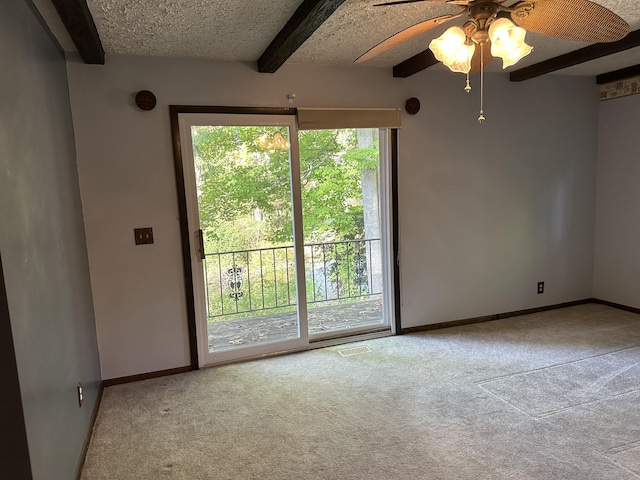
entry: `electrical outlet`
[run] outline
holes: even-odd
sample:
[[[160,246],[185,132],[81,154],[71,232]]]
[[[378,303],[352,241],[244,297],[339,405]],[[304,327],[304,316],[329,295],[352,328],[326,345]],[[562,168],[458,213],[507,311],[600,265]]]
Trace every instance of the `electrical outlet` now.
[[[544,282],[538,282],[537,287],[537,293],[539,294],[543,294],[544,292]]]
[[[78,381],[77,387],[78,403],[80,408],[82,407],[83,403],[83,388],[81,383],[79,382]]]

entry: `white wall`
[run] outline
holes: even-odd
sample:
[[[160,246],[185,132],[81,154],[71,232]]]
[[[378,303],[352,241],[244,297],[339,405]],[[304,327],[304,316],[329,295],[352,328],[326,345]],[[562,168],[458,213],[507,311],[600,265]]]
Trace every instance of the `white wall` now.
[[[477,125],[478,101],[461,91],[463,82],[460,77],[434,75],[423,77],[424,86],[420,95],[425,108],[415,119],[407,119],[401,133],[400,174],[400,197],[403,321],[405,327],[500,313],[587,298],[591,297],[597,122],[597,89],[592,79],[547,76],[520,83],[510,83],[505,76],[489,76],[486,82],[485,124]],[[537,295],[537,281],[545,281],[545,294]]]
[[[637,135],[640,130],[640,94],[606,101],[600,104],[598,169],[597,178],[597,223],[595,248],[594,297],[629,306],[640,308],[640,256],[638,250],[640,243],[640,222],[638,222],[638,210],[640,206],[640,163],[637,151],[638,139]]]
[[[443,71],[423,72],[407,79],[393,79],[390,70],[286,65],[274,74],[259,74],[250,64],[110,56],[105,67],[89,66],[71,60],[68,65],[82,192],[86,221],[103,376],[109,378],[188,365],[188,343],[168,105],[288,106],[286,94],[296,93],[296,107],[401,107],[408,97],[417,96],[424,107],[415,117],[404,113],[400,141],[399,179],[402,316],[403,328],[587,298],[591,296],[598,93],[592,79],[549,76],[519,84],[509,83],[505,75],[486,75],[486,123],[478,126],[478,84],[470,95],[463,93],[464,77]],[[133,104],[133,95],[143,88],[155,92],[159,104],[153,112],[140,112]],[[153,226],[157,244],[134,247],[132,229],[138,226]],[[546,294],[535,295],[536,281],[546,281]]]

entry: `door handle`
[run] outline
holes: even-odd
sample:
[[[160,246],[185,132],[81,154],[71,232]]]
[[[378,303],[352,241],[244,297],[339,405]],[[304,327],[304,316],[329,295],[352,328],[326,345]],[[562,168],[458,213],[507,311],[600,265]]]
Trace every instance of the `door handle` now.
[[[204,240],[203,236],[203,232],[200,228],[196,233],[197,239],[197,252],[200,260],[205,260]]]

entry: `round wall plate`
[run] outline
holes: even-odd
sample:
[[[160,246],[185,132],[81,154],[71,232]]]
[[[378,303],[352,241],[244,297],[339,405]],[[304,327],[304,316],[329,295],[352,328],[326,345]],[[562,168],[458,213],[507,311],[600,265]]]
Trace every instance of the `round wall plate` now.
[[[135,99],[136,105],[141,109],[147,111],[152,110],[156,105],[156,99],[155,95],[151,92],[147,90],[142,90],[137,93]]]
[[[413,115],[419,112],[420,108],[420,102],[418,98],[414,97],[407,99],[405,105],[405,109],[409,114]]]

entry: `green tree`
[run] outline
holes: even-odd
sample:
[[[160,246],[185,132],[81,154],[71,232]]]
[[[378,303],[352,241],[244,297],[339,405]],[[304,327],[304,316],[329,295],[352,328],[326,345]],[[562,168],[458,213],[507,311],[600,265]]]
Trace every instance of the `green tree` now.
[[[208,251],[221,251],[268,246],[292,242],[291,219],[291,205],[288,150],[261,146],[260,139],[264,134],[270,139],[277,135],[287,138],[288,132],[285,127],[207,127],[194,127],[192,132],[198,184],[200,222],[205,233]],[[357,148],[357,135],[355,130],[313,130],[299,132],[304,231],[306,242],[363,238],[364,226],[361,187],[361,173],[363,168],[377,168],[378,154],[375,148]]]

